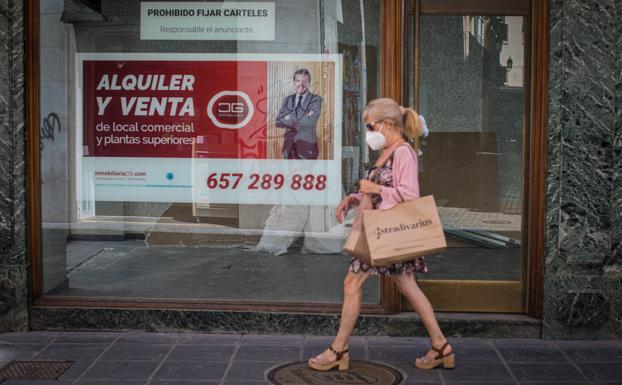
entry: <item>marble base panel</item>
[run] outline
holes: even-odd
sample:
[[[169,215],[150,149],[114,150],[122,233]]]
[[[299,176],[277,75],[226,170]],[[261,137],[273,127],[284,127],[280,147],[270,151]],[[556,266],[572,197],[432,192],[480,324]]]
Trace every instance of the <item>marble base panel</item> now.
[[[28,289],[26,247],[26,211],[25,180],[26,176],[25,149],[25,101],[24,78],[24,2],[19,0],[14,1],[0,0],[0,332],[24,330],[28,329]]]
[[[589,338],[593,339],[622,338],[622,258],[621,254],[622,228],[622,61],[622,27],[618,21],[622,11],[622,0],[597,0],[587,3],[580,0],[550,0],[550,23],[549,106],[546,231],[543,321],[543,338]]]
[[[612,217],[612,251],[610,260],[606,262],[617,267],[609,269],[619,276],[622,275],[622,26],[618,22],[616,35],[617,37],[616,46],[615,65],[618,74],[615,85],[615,91],[616,115],[613,133],[613,173],[612,182],[613,186],[612,207],[613,216]],[[617,21],[622,17],[622,0],[617,0],[616,5]]]
[[[13,243],[13,209],[12,205],[13,199],[13,195],[11,190],[12,178],[10,170],[12,152],[11,151],[12,144],[10,135],[10,116],[11,108],[9,95],[10,83],[7,81],[10,77],[10,35],[10,20],[8,17],[8,4],[7,0],[1,0],[0,3],[0,172],[0,206],[0,262],[3,262],[3,254],[10,250]]]
[[[543,337],[547,339],[622,339],[622,295],[622,277],[613,275],[603,276],[591,276],[559,275],[544,282],[546,294],[543,321]]]
[[[76,309],[45,307],[34,307],[31,317],[33,330],[141,330],[155,332],[195,331],[209,333],[232,333],[330,335],[336,334],[340,316],[329,314],[272,313],[260,312],[235,312],[205,311],[161,310]],[[520,315],[496,317],[491,315],[473,316],[454,314],[439,314],[439,322],[446,335],[454,337],[517,338],[540,338],[541,332],[540,321]],[[382,336],[427,336],[427,332],[419,318],[413,313],[386,316],[360,316],[354,331],[353,335]]]
[[[5,331],[23,331],[28,330],[28,307],[27,274],[25,266],[0,266],[0,332]]]

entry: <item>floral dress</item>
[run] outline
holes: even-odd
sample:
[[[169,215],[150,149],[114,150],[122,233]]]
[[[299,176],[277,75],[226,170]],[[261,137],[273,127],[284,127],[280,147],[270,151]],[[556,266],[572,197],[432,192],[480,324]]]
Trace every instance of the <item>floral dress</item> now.
[[[355,273],[360,271],[369,272],[373,275],[381,275],[386,276],[395,275],[399,275],[428,272],[424,257],[418,257],[412,261],[408,261],[392,264],[388,266],[382,266],[374,267],[353,256],[348,270]],[[390,187],[394,187],[392,167],[393,159],[393,154],[383,166],[375,167],[371,168],[368,172],[367,179],[379,185]],[[382,201],[381,194],[372,194],[372,200],[373,208],[376,210]]]

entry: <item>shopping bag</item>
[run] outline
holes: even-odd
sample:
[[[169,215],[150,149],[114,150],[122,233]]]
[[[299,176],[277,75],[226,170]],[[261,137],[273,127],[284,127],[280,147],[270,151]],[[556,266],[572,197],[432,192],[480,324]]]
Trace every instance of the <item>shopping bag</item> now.
[[[349,254],[360,259],[368,264],[370,263],[369,256],[369,251],[365,233],[363,229],[363,212],[373,208],[373,204],[369,195],[364,195],[359,202],[356,208],[356,214],[349,234],[344,245],[343,250]]]
[[[382,210],[363,210],[363,229],[369,251],[370,266],[383,266],[415,259],[416,257],[440,252],[446,248],[446,242],[442,225],[433,196],[428,196],[413,199],[397,205],[390,209]]]

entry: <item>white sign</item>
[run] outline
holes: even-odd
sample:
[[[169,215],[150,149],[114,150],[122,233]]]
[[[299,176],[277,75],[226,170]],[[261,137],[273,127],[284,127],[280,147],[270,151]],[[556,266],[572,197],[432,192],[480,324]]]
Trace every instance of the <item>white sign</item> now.
[[[141,40],[275,40],[275,2],[141,2]]]

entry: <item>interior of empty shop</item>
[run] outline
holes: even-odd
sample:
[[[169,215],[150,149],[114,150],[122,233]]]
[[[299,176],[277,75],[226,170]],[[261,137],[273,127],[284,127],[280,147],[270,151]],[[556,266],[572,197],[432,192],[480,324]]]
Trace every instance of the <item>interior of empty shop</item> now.
[[[141,0],[66,0],[40,2],[41,110],[42,133],[41,166],[43,293],[49,297],[188,300],[336,304],[343,299],[343,280],[351,260],[342,250],[353,219],[353,210],[342,225],[335,218],[335,200],[357,191],[358,182],[378,156],[366,146],[363,116],[365,104],[381,95],[382,46],[380,0],[312,0],[255,2],[274,5],[273,40],[221,39],[146,39],[141,33]],[[239,203],[190,194],[183,201],[155,188],[151,194],[108,194],[98,189],[96,175],[87,173],[84,149],[84,104],[94,102],[85,99],[83,90],[84,68],[78,68],[84,57],[97,57],[123,65],[141,55],[150,60],[170,60],[196,54],[197,60],[248,60],[285,61],[283,75],[278,68],[268,74],[282,79],[266,91],[274,113],[266,113],[265,123],[268,134],[283,135],[274,121],[284,98],[295,92],[291,69],[303,67],[294,56],[334,54],[335,73],[331,79],[322,78],[323,63],[313,67],[309,89],[324,97],[322,119],[340,119],[330,124],[332,135],[318,134],[319,152],[328,159],[339,153],[340,180],[331,181],[339,196],[326,198],[326,204],[286,201],[239,198]],[[428,124],[429,134],[418,141],[419,181],[422,195],[434,194],[445,229],[448,247],[444,253],[425,257],[430,272],[416,276],[419,281],[472,281],[517,282],[521,280],[523,142],[525,105],[523,17],[442,15],[420,17],[417,95],[403,102],[417,108]],[[211,164],[203,155],[201,146],[212,139],[223,146],[235,147],[237,138],[224,135],[194,140],[188,155],[188,176],[197,164]],[[363,304],[380,304],[383,295],[381,280],[371,278],[363,289]],[[166,171],[171,159],[152,157],[152,167],[161,167],[163,184],[179,176]],[[267,148],[267,156],[279,157],[283,140],[278,137]],[[121,171],[141,172],[130,157]],[[114,175],[98,175],[114,184]],[[198,106],[195,113],[204,113],[205,106]],[[87,162],[105,162],[95,156]],[[238,72],[240,84],[247,75]]]

